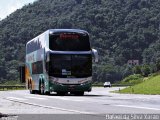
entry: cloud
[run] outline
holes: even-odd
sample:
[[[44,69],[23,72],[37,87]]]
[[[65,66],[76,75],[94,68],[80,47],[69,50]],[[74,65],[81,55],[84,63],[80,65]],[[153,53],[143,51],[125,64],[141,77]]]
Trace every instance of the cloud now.
[[[5,17],[18,9],[22,8],[24,5],[32,2],[36,0],[2,0],[4,1],[0,1],[1,5],[0,3],[0,17],[1,19],[5,18]]]
[[[19,1],[15,2],[13,2],[8,5],[6,9],[7,9],[7,14],[9,14],[15,11],[23,6],[23,4]],[[15,0],[13,0],[13,1],[14,1]]]

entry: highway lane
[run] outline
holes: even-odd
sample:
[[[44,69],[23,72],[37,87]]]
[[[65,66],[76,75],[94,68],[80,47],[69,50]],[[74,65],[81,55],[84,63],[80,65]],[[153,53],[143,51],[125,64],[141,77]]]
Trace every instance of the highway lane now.
[[[118,87],[106,88],[98,87],[94,87],[92,91],[93,92],[87,93],[86,92],[84,96],[76,96],[70,95],[62,96],[58,96],[54,93],[53,93],[49,96],[45,95],[29,94],[29,90],[11,91],[0,92],[0,113],[15,114],[96,114],[100,115],[111,114],[118,114],[116,113],[125,114],[127,113],[132,114],[141,114],[139,113],[148,114],[160,114],[160,95],[140,95],[120,94],[110,93],[110,91],[117,90],[120,88]]]

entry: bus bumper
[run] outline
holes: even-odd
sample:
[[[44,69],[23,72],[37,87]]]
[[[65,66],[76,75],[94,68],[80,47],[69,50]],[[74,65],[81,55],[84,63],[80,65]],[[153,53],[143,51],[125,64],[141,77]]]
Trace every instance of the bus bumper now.
[[[92,84],[90,83],[86,83],[88,84],[84,84],[80,85],[82,84],[78,85],[68,85],[64,84],[66,85],[62,84],[50,84],[50,91],[53,92],[80,92],[84,91],[82,92],[86,91],[90,92],[92,88]]]

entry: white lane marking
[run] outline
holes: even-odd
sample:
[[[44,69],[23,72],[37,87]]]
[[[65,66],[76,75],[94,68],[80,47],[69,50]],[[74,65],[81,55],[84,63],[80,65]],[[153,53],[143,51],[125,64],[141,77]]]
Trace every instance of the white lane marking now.
[[[66,95],[65,97],[61,96],[48,96],[34,95],[29,94],[26,96],[22,96],[25,98],[30,99],[34,99],[43,100],[47,100],[48,98],[51,99],[49,98],[54,99],[56,99],[68,101],[72,101],[79,102],[88,101],[89,99],[84,98],[86,99],[77,97],[70,98],[69,96],[69,99]],[[20,99],[19,98],[19,100],[20,100]],[[27,99],[25,99],[25,100],[26,100]]]
[[[40,96],[37,97],[25,96],[25,98],[37,99],[42,100],[48,100],[46,98],[38,97]]]
[[[81,111],[69,109],[62,108],[50,106],[47,106],[38,104],[32,103],[21,101],[15,100],[17,99],[8,98],[4,98],[4,99],[16,102],[30,105],[35,106],[42,107],[43,108],[54,109],[64,111],[77,113],[84,114],[95,114],[97,113],[89,112]]]
[[[71,101],[83,101],[85,100],[80,100],[71,98],[59,97],[53,97],[53,98],[62,100]]]
[[[85,100],[76,100],[72,99],[71,101],[83,102]]]
[[[17,100],[21,100],[24,101],[28,99],[14,97],[6,97],[9,99]]]
[[[145,107],[135,106],[123,105],[113,105],[116,106],[122,107],[135,108],[142,109],[155,110],[160,111],[160,109],[159,108],[155,108]]]
[[[56,97],[55,99],[67,100],[71,100],[70,99],[63,97],[58,97],[60,98]]]
[[[79,98],[78,96],[77,98],[75,97],[74,98],[71,98],[66,96],[65,97],[62,97],[62,96],[38,96],[36,98],[39,98],[40,97],[40,98],[43,98],[46,99],[46,98],[49,98],[49,99],[59,99],[59,100],[65,100],[65,101],[77,101],[78,102],[86,101]],[[75,99],[76,98],[76,99]]]

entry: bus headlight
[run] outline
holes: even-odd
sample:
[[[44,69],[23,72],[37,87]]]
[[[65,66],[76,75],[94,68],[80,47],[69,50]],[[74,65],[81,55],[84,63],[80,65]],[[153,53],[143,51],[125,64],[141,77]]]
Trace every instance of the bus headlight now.
[[[92,81],[92,77],[88,77],[87,80],[88,81],[92,82],[90,81]]]
[[[59,79],[58,78],[50,77],[49,78],[51,83],[56,84],[58,84]]]
[[[90,84],[92,81],[92,77],[87,77],[89,78],[85,78],[85,79],[80,81],[81,84],[80,85]]]
[[[90,80],[85,82],[80,84],[80,85],[84,85],[89,84],[93,81]]]

